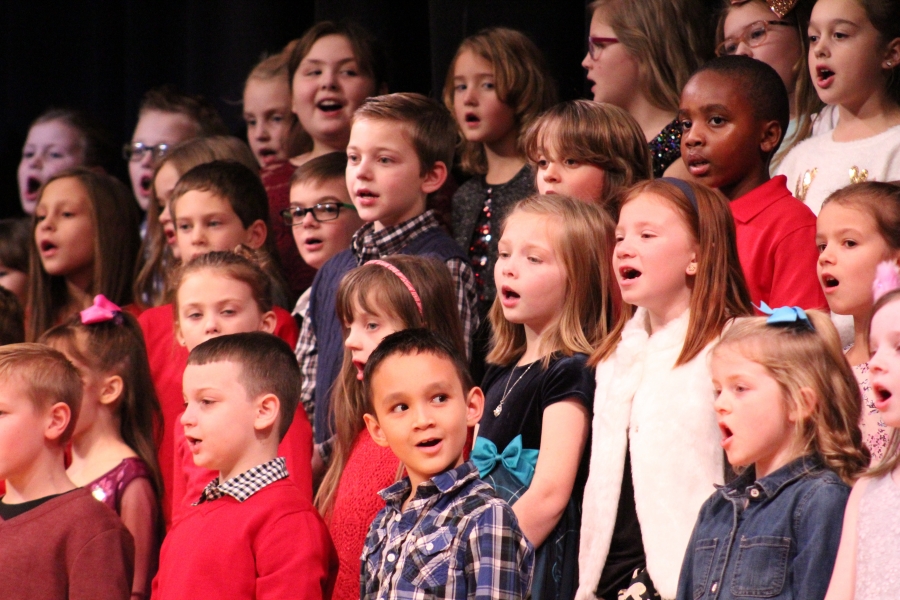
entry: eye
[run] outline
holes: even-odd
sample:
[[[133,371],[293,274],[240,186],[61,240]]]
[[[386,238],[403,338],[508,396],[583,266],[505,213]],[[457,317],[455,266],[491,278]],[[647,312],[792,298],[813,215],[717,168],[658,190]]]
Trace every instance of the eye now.
[[[826,249],[827,245],[826,243],[821,243],[816,246],[820,255]]]
[[[388,157],[383,156],[378,158],[377,162],[380,164],[389,164],[393,162],[393,160],[389,157]]]
[[[326,203],[324,204],[320,204],[315,207],[316,211],[326,216],[337,214],[339,210],[337,205],[332,203]]]
[[[272,122],[277,123],[279,123],[283,121],[284,117],[280,114],[276,114],[271,117]]]
[[[50,152],[50,158],[55,159],[60,159],[64,157],[63,153],[56,151],[52,151],[54,152]]]
[[[624,239],[624,235],[622,234],[615,234],[615,235],[614,239],[616,243],[619,243],[623,241]]]
[[[378,329],[379,325],[377,322],[367,322],[364,327],[366,331],[374,331]]]
[[[714,388],[714,398],[718,398],[721,394],[722,390],[719,388]]]
[[[749,40],[754,41],[760,40],[762,38],[766,37],[766,28],[761,25],[754,27],[748,32],[748,36]]]
[[[222,225],[222,221],[217,219],[213,219],[209,221],[208,220],[207,226],[210,227],[217,227]]]
[[[679,123],[682,129],[682,131],[686,131],[690,129],[692,125],[692,121],[688,120],[681,120]]]
[[[841,40],[850,37],[849,35],[843,32],[837,31],[835,31],[832,37],[837,40]]]
[[[563,161],[564,165],[570,168],[578,167],[581,164],[579,160],[569,158]]]
[[[347,155],[348,159],[348,162],[355,164],[358,162],[358,158],[357,154],[353,153],[348,153]]]
[[[257,122],[256,119],[245,118],[245,121],[246,125],[251,127],[255,126]]]
[[[36,215],[36,218],[35,216],[36,223],[39,223],[46,219],[46,215]]]
[[[808,40],[810,43],[814,43],[818,41],[819,37],[818,35],[810,34],[808,36]]]
[[[545,158],[541,158],[536,163],[539,169],[545,169],[549,166],[549,161]]]
[[[729,55],[734,55],[737,51],[738,45],[738,41],[732,38],[724,43],[722,47],[724,54]]]
[[[432,402],[436,404],[443,404],[447,402],[449,398],[447,395],[443,394],[439,394],[432,398]]]
[[[185,318],[189,320],[196,320],[202,317],[202,313],[198,311],[193,311],[186,314]]]
[[[24,158],[32,158],[35,154],[35,152],[31,150],[26,150],[28,151],[23,151],[22,156]]]
[[[465,91],[467,88],[466,84],[461,83],[454,86],[454,90],[457,94],[458,93]]]
[[[494,90],[496,85],[492,82],[484,82],[483,84],[482,82],[482,87],[486,90]]]
[[[352,77],[358,76],[358,70],[354,67],[348,67],[340,71],[341,74]]]
[[[67,218],[71,218],[73,217],[77,214],[71,211],[61,211],[61,216]]]
[[[539,257],[535,256],[528,256],[527,259],[530,263],[535,264],[542,264],[543,260]]]
[[[312,77],[316,76],[321,75],[322,72],[321,69],[313,68],[314,69],[309,69],[304,72],[304,75],[308,77]]]
[[[183,223],[178,223],[176,226],[177,229],[184,232],[190,231],[192,227],[190,223],[186,223],[182,222]]]
[[[726,123],[726,119],[720,116],[713,116],[708,119],[709,124],[713,126],[721,126]]]
[[[391,407],[390,411],[388,412],[395,413],[399,413],[408,410],[408,405],[407,405],[403,403],[399,403]]]
[[[844,246],[850,248],[852,248],[858,246],[858,243],[854,240],[849,240],[849,239],[844,241]]]
[[[232,316],[236,315],[238,311],[232,308],[225,308],[220,311],[220,314],[224,316]]]
[[[510,254],[508,251],[499,251],[498,254],[498,258],[501,259],[505,259],[509,258]]]

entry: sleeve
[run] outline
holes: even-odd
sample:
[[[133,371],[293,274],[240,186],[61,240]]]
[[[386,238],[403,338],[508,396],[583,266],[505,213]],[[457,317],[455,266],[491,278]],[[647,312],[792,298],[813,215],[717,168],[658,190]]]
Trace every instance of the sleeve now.
[[[122,600],[131,596],[134,567],[134,543],[131,534],[122,526],[108,529],[91,538],[78,552],[73,563],[69,567],[69,600]]]
[[[560,401],[574,398],[581,402],[592,415],[596,382],[593,370],[586,365],[587,356],[583,354],[577,354],[571,357],[564,357],[552,363],[548,369],[542,384],[540,401],[542,410]]]
[[[778,244],[773,255],[774,269],[769,304],[774,307],[785,306],[798,306],[804,309],[827,309],[828,305],[817,274],[818,251],[815,241],[815,222],[787,234]]]
[[[798,505],[794,515],[797,552],[792,565],[792,577],[793,597],[813,600],[824,598],[827,590],[835,562],[840,540],[845,509],[851,489],[841,482],[824,481],[812,488]]]
[[[471,358],[472,351],[472,338],[480,323],[480,318],[477,306],[477,289],[474,274],[470,266],[460,259],[451,257],[446,263],[457,292],[457,302],[465,340],[468,353]]]
[[[521,531],[515,516],[509,506],[502,502],[490,503],[481,516],[477,519],[468,536],[468,550],[470,554],[467,559],[473,567],[475,590],[475,598],[479,600],[513,600],[526,598],[530,591],[533,572],[534,550]]]
[[[315,393],[315,384],[317,368],[317,344],[315,332],[313,328],[311,316],[307,307],[295,352],[300,367],[301,377],[301,384],[300,403],[304,408],[310,423],[314,423]]]

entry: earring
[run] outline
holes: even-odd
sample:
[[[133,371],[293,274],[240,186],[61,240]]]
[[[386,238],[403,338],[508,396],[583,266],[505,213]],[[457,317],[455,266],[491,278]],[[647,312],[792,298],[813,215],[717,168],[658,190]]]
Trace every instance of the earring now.
[[[690,263],[687,269],[687,273],[691,275],[695,274],[697,269],[696,263]]]
[[[886,65],[888,68],[892,68],[893,66],[893,61],[888,60],[887,62],[886,60]]]

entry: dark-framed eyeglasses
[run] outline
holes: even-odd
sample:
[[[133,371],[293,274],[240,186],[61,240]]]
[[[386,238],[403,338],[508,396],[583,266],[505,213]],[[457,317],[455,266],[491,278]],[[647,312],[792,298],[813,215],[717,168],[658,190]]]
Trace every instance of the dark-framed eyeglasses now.
[[[339,217],[341,209],[344,208],[356,211],[355,206],[348,203],[326,202],[321,203],[309,208],[305,208],[297,206],[292,206],[280,212],[285,224],[289,226],[297,226],[301,224],[305,218],[306,214],[311,213],[314,219],[318,222],[325,222],[334,220]]]
[[[151,152],[152,160],[155,161],[163,157],[171,149],[172,145],[163,143],[155,145],[146,145],[140,142],[126,143],[123,147],[122,152],[123,158],[127,161],[139,162],[143,159],[146,153]]]
[[[608,46],[619,42],[618,38],[606,37],[588,36],[588,51],[592,60],[596,60],[599,56],[600,52]]]
[[[716,48],[716,55],[720,56],[733,55],[737,53],[739,45],[742,42],[752,49],[765,43],[769,29],[773,26],[784,26],[793,27],[794,24],[786,21],[774,20],[760,20],[749,24],[743,30],[740,36],[727,38],[720,43]]]

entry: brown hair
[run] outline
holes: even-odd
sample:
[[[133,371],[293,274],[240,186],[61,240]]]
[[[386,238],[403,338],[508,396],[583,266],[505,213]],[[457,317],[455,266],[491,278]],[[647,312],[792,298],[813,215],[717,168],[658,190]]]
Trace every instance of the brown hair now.
[[[339,286],[336,299],[337,318],[344,326],[346,337],[347,329],[346,324],[352,321],[358,307],[371,314],[388,315],[399,320],[408,328],[426,328],[441,334],[465,357],[466,349],[453,283],[446,265],[435,259],[418,256],[393,255],[383,259],[401,271],[411,283],[421,299],[422,314],[411,294],[399,277],[383,266],[375,264],[364,264],[345,275]],[[335,431],[335,444],[330,464],[317,495],[316,501],[322,515],[328,515],[333,507],[336,492],[354,440],[364,428],[363,414],[373,412],[366,399],[362,383],[357,378],[357,370],[352,363],[351,352],[345,351],[341,373],[332,393],[331,409],[334,415]]]
[[[542,154],[557,160],[570,159],[595,165],[606,173],[601,197],[594,200],[606,207],[614,209],[618,192],[639,181],[650,179],[652,175],[650,153],[643,132],[635,119],[625,110],[608,103],[601,103],[588,100],[576,100],[557,104],[545,112],[533,122],[524,135],[524,146],[525,154],[537,173],[537,162]]]
[[[25,342],[24,319],[24,314],[22,306],[13,292],[5,288],[0,287],[0,346],[17,343]]]
[[[109,133],[102,125],[86,113],[79,110],[68,108],[50,108],[37,117],[32,123],[30,127],[40,124],[59,120],[77,131],[81,139],[81,149],[84,157],[81,165],[91,167],[100,167],[107,171],[115,168],[119,158],[118,150]]]
[[[867,213],[874,219],[879,233],[889,248],[893,250],[900,250],[900,185],[884,182],[868,181],[849,185],[834,192],[824,201],[822,207],[832,203],[845,207],[854,208]]]
[[[171,86],[165,85],[146,91],[139,106],[139,115],[149,111],[179,114],[186,116],[197,125],[197,135],[201,136],[222,135],[228,135],[228,130],[215,107],[205,97],[198,95],[188,95],[181,93]]]
[[[445,105],[452,114],[454,107],[454,81],[456,61],[463,52],[469,51],[489,62],[494,70],[494,82],[498,99],[513,110],[516,128],[519,134],[518,149],[523,153],[521,136],[541,112],[553,105],[557,99],[556,85],[540,49],[524,34],[516,30],[500,27],[482,30],[463,40],[449,66],[442,95]],[[487,160],[482,143],[467,141],[461,133],[461,126],[454,122],[459,140],[461,167],[465,172],[484,175],[487,171]]]
[[[566,290],[564,303],[560,308],[558,321],[547,327],[542,337],[540,351],[545,368],[554,352],[569,356],[577,352],[589,354],[598,343],[607,336],[614,321],[618,294],[612,271],[611,260],[614,237],[614,223],[606,211],[599,206],[561,195],[534,195],[521,201],[507,214],[500,231],[501,239],[512,216],[518,213],[527,213],[558,221],[558,226],[553,228],[555,235],[552,241],[556,255],[565,270]],[[493,329],[491,350],[486,359],[489,363],[507,365],[517,360],[526,350],[524,325],[509,322],[504,316],[499,294],[489,311],[489,318]]]
[[[123,183],[111,176],[95,172],[82,166],[55,174],[41,188],[38,205],[51,182],[67,178],[77,179],[84,188],[90,204],[90,213],[94,229],[94,239],[90,241],[94,250],[93,283],[86,292],[90,297],[102,293],[113,302],[121,306],[131,303],[133,274],[139,255],[140,242],[139,225],[139,210],[130,191]],[[34,232],[40,223],[36,214],[32,219],[31,252],[29,270],[29,294],[31,309],[27,326],[27,339],[33,341],[54,324],[68,315],[61,314],[71,301],[64,276],[51,276],[44,270],[34,239]]]
[[[347,156],[345,152],[332,152],[310,159],[293,172],[290,182],[291,187],[298,184],[310,182],[319,185],[335,180],[344,180],[347,166]]]
[[[424,175],[439,161],[445,164],[449,170],[452,166],[456,137],[456,124],[451,114],[437,101],[417,93],[395,93],[367,98],[356,111],[353,118],[354,123],[363,120],[388,121],[404,125],[403,129],[415,150],[420,163],[420,174]]]
[[[886,44],[895,39],[900,38],[900,2],[896,0],[857,0],[864,9],[869,20],[882,37],[882,41]],[[898,66],[893,64],[886,78],[886,89],[888,97],[896,104],[900,104],[900,73],[898,73]]]
[[[726,330],[712,352],[713,357],[723,349],[736,351],[747,359],[760,364],[778,384],[787,403],[786,408],[802,414],[808,408],[811,414],[795,423],[795,439],[800,440],[803,455],[812,453],[818,456],[850,486],[868,465],[870,455],[863,445],[859,424],[862,402],[858,382],[844,356],[839,336],[828,315],[812,309],[807,315],[815,330],[802,323],[786,325],[768,325],[766,316],[738,319]],[[816,398],[815,406],[807,406],[800,393],[803,388],[812,390]]]
[[[894,427],[890,436],[881,461],[867,472],[865,476],[876,477],[889,474],[900,464],[900,429]],[[874,316],[877,312],[885,306],[896,301],[900,300],[900,289],[896,289],[886,293],[876,301],[870,314],[866,330],[865,342],[871,354],[870,338],[871,336],[871,323]]]
[[[316,42],[321,38],[332,35],[338,35],[347,39],[351,46],[358,68],[363,75],[371,78],[374,82],[376,91],[387,84],[387,60],[385,52],[379,41],[366,29],[360,25],[352,22],[337,23],[330,21],[322,21],[309,28],[291,49],[287,65],[290,77],[293,78],[302,61],[309,53]]]
[[[722,194],[699,184],[684,182],[690,189],[696,201],[692,202],[681,188],[665,178],[639,183],[627,191],[620,207],[644,194],[656,195],[668,201],[679,215],[698,246],[697,269],[690,295],[688,331],[682,349],[675,366],[685,364],[699,354],[701,350],[720,335],[728,321],[735,317],[752,315],[752,304],[738,256],[735,237],[735,225],[728,201]],[[612,331],[600,344],[591,357],[590,364],[594,366],[612,355],[621,339],[624,326],[634,314],[634,306],[623,302],[618,321]]]
[[[17,380],[25,387],[28,398],[36,410],[47,410],[55,404],[61,402],[69,407],[71,414],[70,420],[63,434],[56,443],[63,448],[70,438],[75,426],[81,403],[83,391],[81,379],[77,370],[62,353],[43,344],[31,343],[21,343],[0,347],[0,381],[7,382]]]
[[[28,272],[29,254],[29,238],[31,234],[29,218],[10,218],[8,219],[0,219],[0,265],[22,272]]]

